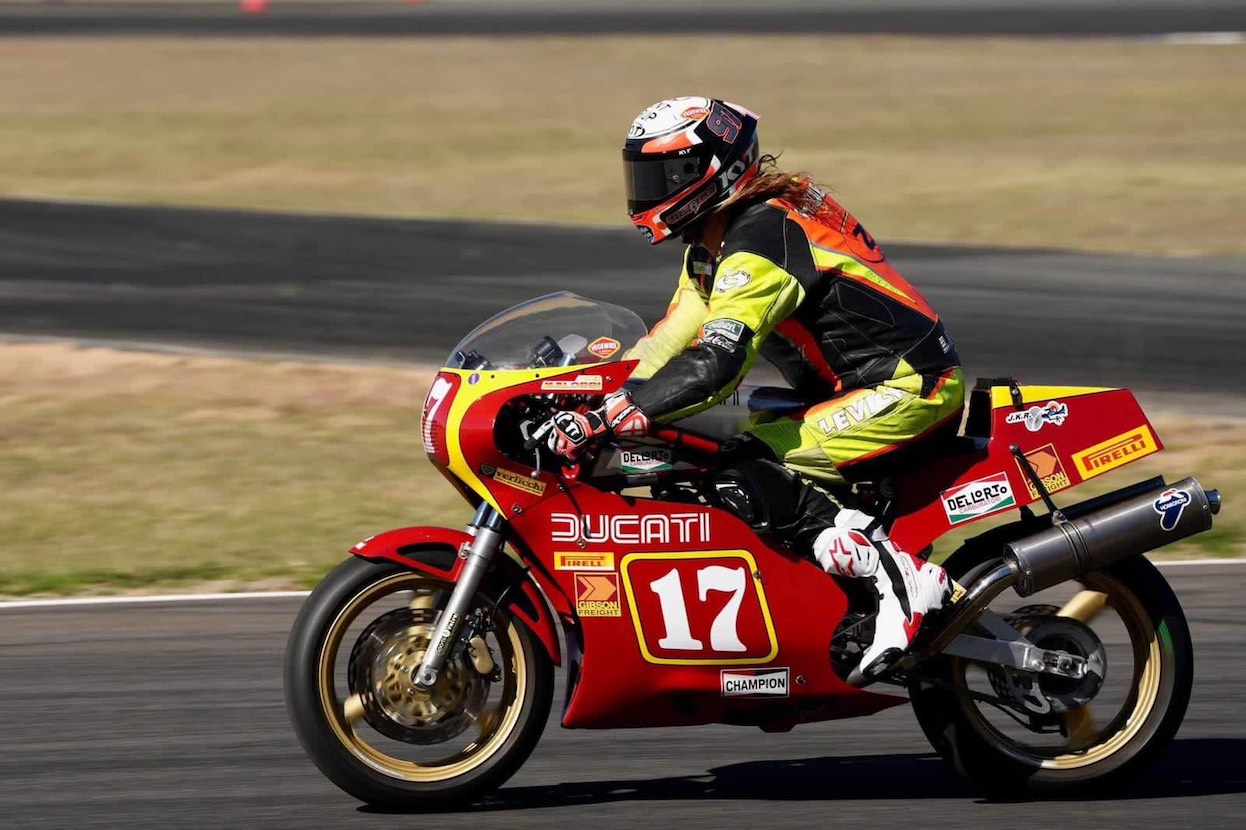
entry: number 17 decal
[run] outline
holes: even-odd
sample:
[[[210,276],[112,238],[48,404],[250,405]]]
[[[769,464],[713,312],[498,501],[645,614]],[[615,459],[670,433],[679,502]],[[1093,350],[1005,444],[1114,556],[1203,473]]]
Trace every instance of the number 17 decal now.
[[[675,553],[642,553],[626,555],[619,565],[641,653],[646,661],[657,664],[698,664],[731,665],[761,664],[772,661],[778,650],[772,620],[753,557],[745,550]]]

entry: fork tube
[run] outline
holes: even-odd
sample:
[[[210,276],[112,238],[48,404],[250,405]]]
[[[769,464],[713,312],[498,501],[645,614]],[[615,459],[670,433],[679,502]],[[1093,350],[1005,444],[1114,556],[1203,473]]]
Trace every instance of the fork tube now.
[[[414,678],[417,686],[428,688],[434,685],[456,639],[476,593],[493,558],[502,545],[502,532],[505,526],[505,518],[486,503],[477,512],[470,525],[475,532],[467,555],[467,562],[436,625],[430,645]]]

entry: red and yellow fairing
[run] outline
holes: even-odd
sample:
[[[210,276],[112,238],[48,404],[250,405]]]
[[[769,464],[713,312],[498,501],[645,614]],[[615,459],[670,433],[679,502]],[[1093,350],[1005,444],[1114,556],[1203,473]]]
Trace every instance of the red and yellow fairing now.
[[[983,446],[965,448],[897,478],[899,517],[890,535],[902,548],[919,551],[953,528],[989,517],[1001,517],[1042,498],[1011,449],[1015,445],[1052,495],[1164,449],[1161,442],[1131,391],[1124,389],[1053,386],[1021,386],[1021,409],[1017,406],[1007,385],[989,389],[990,433]],[[966,518],[946,503],[945,496],[975,482],[997,479],[1004,474],[1011,495],[987,506],[983,513]],[[1067,413],[1060,423],[1031,415],[1032,428],[1026,424],[1026,414],[1036,406],[1040,412],[1052,404],[1067,406]]]

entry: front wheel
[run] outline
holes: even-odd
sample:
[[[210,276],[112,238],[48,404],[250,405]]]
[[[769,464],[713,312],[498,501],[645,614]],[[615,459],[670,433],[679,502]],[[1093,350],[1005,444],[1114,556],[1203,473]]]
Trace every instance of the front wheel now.
[[[940,656],[923,666],[925,676],[909,686],[915,713],[932,746],[962,773],[996,795],[1064,795],[1104,789],[1134,777],[1168,745],[1182,722],[1193,683],[1193,649],[1183,612],[1168,583],[1149,561],[1139,556],[1029,598],[1023,606],[1011,610],[1000,606],[1014,595],[1006,591],[992,606],[1039,647],[1070,651],[1088,659],[1098,672],[1078,681],[1044,675],[1038,677]]]
[[[477,597],[468,619],[476,635],[450,655],[432,690],[421,690],[412,679],[429,645],[436,619],[454,586],[396,565],[351,558],[332,571],[309,596],[296,620],[286,649],[285,684],[287,707],[297,735],[313,762],[335,785],[364,802],[393,809],[436,808],[464,804],[499,786],[518,769],[536,746],[548,716],[553,692],[553,667],[547,652],[527,627],[483,595]]]

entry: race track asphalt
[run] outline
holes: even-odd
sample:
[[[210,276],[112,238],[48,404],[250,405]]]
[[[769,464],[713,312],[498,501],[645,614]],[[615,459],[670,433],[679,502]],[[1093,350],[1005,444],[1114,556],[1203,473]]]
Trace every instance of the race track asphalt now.
[[[0,2],[0,35],[304,36],[587,35],[618,34],[771,34],[790,33],[853,34],[1130,36],[1185,32],[1241,31],[1246,28],[1246,6],[1235,0],[844,0],[778,0],[764,4],[747,0],[650,0],[577,2],[573,0],[432,0],[411,3],[344,0],[317,2],[274,0],[264,14],[242,14],[231,0],[170,2],[95,2],[91,0],[58,0],[54,2]]]
[[[387,815],[368,811],[326,781],[304,756],[286,720],[281,688],[282,650],[300,600],[278,599],[0,610],[0,721],[4,732],[0,764],[0,825],[13,830],[124,828],[128,830],[294,828],[425,830],[432,828],[746,828],[877,827],[919,830],[930,828],[1182,828],[1239,830],[1246,825],[1246,680],[1242,642],[1246,613],[1239,598],[1246,568],[1232,564],[1165,569],[1189,615],[1197,655],[1195,687],[1185,723],[1172,747],[1153,769],[1117,796],[1084,801],[1003,803],[986,801],[929,750],[906,706],[863,720],[799,727],[789,734],[767,735],[751,728],[709,727],[664,730],[568,731],[558,728],[556,711],[533,757],[506,787],[468,812],[436,815]]]
[[[493,314],[529,297],[563,289],[632,307],[650,323],[661,317],[673,289],[680,253],[677,246],[650,248],[629,228],[598,230],[423,220],[371,219],[0,200],[0,333],[398,361],[439,362],[463,335]],[[939,309],[972,377],[1011,374],[1026,382],[1127,386],[1177,399],[1186,393],[1237,396],[1246,386],[1246,259],[1140,257],[886,243],[890,259]]]

